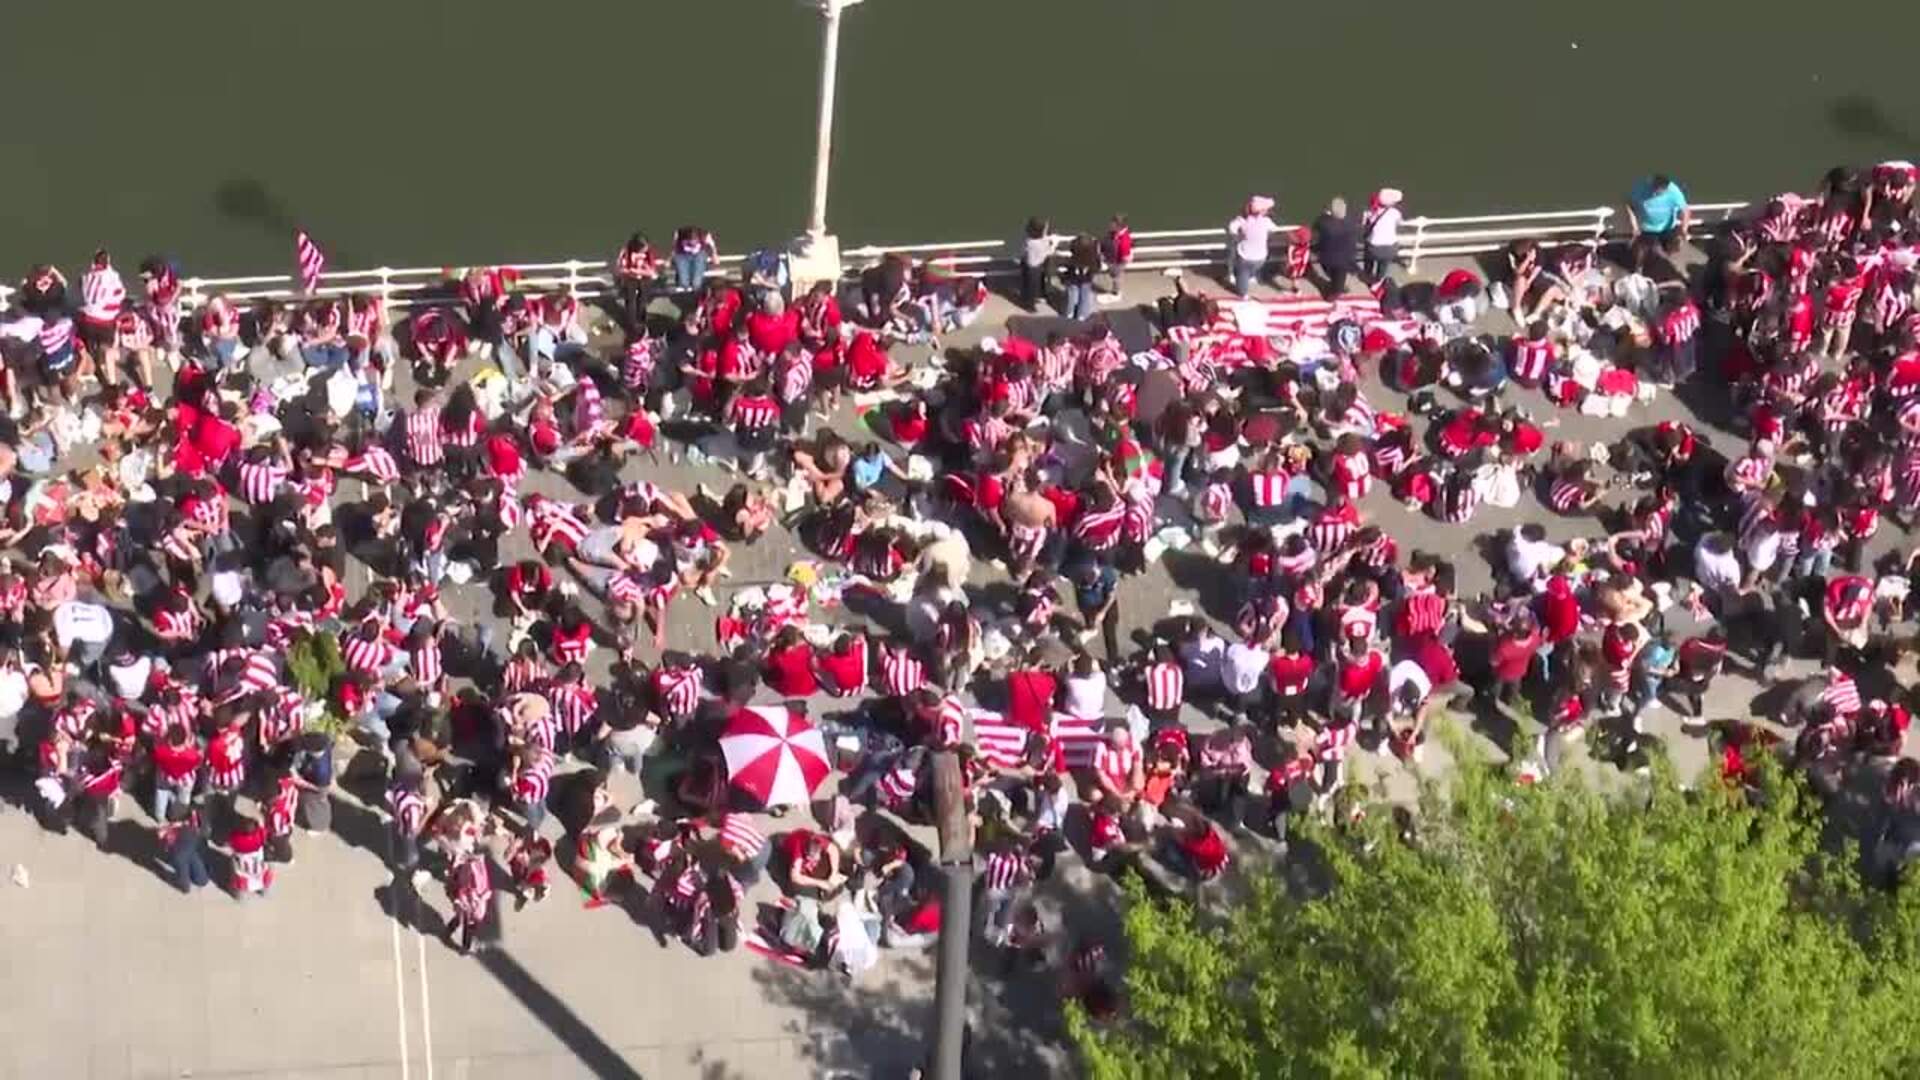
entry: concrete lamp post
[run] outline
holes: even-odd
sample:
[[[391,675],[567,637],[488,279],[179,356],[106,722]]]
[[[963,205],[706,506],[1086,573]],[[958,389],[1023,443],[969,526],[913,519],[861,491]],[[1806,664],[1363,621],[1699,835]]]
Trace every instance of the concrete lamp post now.
[[[811,210],[807,233],[795,242],[791,262],[791,274],[797,290],[814,281],[838,279],[841,272],[839,239],[827,231],[826,214],[830,173],[841,12],[862,0],[802,0],[818,10],[823,17],[824,31]]]

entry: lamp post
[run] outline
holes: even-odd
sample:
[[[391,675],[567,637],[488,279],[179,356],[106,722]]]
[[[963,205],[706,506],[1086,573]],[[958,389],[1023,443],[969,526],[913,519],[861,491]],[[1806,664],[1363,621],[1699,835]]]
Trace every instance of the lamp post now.
[[[793,267],[796,284],[802,279],[817,280],[839,277],[840,264],[837,238],[827,231],[826,214],[829,186],[841,15],[842,11],[862,0],[805,0],[820,12],[824,21],[824,32],[818,110],[814,176],[810,216],[806,235],[797,242]]]

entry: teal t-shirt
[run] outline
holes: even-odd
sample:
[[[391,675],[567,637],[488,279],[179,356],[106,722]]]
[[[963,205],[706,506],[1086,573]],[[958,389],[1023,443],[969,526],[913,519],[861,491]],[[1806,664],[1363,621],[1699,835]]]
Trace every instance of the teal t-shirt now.
[[[1642,180],[1631,190],[1630,199],[1643,231],[1658,233],[1667,232],[1675,226],[1687,205],[1686,197],[1678,182],[1669,182],[1665,188],[1657,192],[1653,191],[1651,180]]]

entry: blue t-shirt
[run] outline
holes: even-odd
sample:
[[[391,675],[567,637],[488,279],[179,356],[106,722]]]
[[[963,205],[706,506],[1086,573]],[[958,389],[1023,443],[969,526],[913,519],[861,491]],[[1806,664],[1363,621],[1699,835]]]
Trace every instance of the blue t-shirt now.
[[[855,486],[858,490],[865,490],[879,483],[884,473],[886,460],[883,456],[877,455],[872,457],[856,457],[851,463],[851,471]]]
[[[1669,182],[1665,188],[1657,192],[1653,191],[1651,179],[1637,183],[1628,197],[1643,231],[1657,233],[1666,232],[1674,228],[1687,205],[1686,196],[1677,182]]]

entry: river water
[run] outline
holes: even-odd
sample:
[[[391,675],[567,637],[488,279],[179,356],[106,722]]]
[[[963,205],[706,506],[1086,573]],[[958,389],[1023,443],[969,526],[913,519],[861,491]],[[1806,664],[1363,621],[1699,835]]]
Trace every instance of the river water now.
[[[1920,155],[1920,1],[1732,0],[1317,4],[1261,0],[870,0],[845,15],[831,226],[849,242],[902,243],[1006,236],[1029,214],[1050,214],[1061,229],[1098,227],[1112,211],[1127,211],[1137,228],[1197,227],[1223,221],[1249,190],[1276,194],[1282,217],[1304,218],[1335,192],[1358,198],[1382,182],[1405,189],[1412,214],[1580,207],[1615,200],[1635,174],[1671,171],[1697,200],[1737,199],[1810,183],[1827,164]],[[48,258],[74,267],[100,242],[132,259],[162,249],[199,275],[278,272],[290,263],[289,229],[304,222],[340,267],[550,259],[606,254],[636,226],[660,237],[682,222],[709,223],[729,251],[780,239],[804,225],[810,179],[820,20],[793,0],[334,0],[196,0],[189,4],[17,4],[0,35],[0,89],[9,105],[0,166],[0,271]]]

